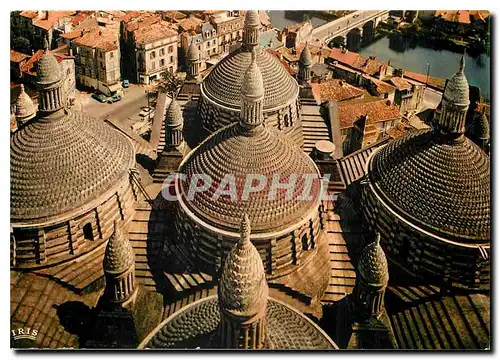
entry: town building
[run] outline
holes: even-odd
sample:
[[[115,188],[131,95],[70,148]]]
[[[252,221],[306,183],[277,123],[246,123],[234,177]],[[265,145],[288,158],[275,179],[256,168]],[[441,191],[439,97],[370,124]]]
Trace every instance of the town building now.
[[[73,52],[75,59],[78,85],[84,88],[89,88],[100,92],[109,96],[121,91],[120,51],[119,42],[116,32],[105,28],[96,28],[82,33],[81,36],[72,41]]]
[[[284,40],[286,48],[297,48],[299,44],[301,44],[312,41],[312,31],[313,27],[310,21],[305,22],[296,24],[285,27],[282,31],[282,36],[286,39]]]
[[[349,100],[360,99],[368,95],[365,90],[358,88],[347,83],[343,80],[339,79],[328,79],[330,80],[323,81],[316,83],[311,83],[312,92],[318,104],[322,104],[331,101],[339,102]]]
[[[63,79],[63,87],[68,101],[67,105],[72,106],[75,99],[76,79],[75,60],[71,50],[64,46],[59,48],[49,51],[56,59],[59,65]],[[44,50],[38,50],[30,57],[25,61],[21,67],[21,73],[18,79],[27,85],[36,86],[37,73],[40,61],[45,52]]]
[[[177,72],[178,66],[178,43],[179,37],[174,25],[162,19],[160,15],[154,14],[145,14],[131,20],[126,23],[123,27],[122,37],[124,46],[122,48],[122,59],[134,59],[130,66],[124,71],[124,76],[130,77],[130,80],[139,83],[148,84],[161,78],[161,74],[167,71],[173,73]]]
[[[40,10],[34,11],[30,10],[26,10],[18,13],[14,22],[13,26],[20,28],[21,32],[30,42],[32,49],[44,49],[44,41],[47,39],[50,49],[54,48],[57,44],[58,29],[63,28],[72,18],[77,13],[74,11],[58,11]]]

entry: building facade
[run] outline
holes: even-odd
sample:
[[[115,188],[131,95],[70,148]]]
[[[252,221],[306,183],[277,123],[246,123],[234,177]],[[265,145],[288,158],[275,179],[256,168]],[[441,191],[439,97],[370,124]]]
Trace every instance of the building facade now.
[[[121,90],[120,53],[120,48],[116,32],[109,30],[101,28],[86,32],[72,42],[73,52],[76,62],[77,81],[79,85],[85,88],[90,88],[109,96]]]

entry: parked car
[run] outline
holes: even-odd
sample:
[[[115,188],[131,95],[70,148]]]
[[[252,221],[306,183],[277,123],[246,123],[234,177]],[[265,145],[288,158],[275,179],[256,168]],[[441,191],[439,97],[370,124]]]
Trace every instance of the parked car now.
[[[109,97],[108,103],[113,103],[121,100],[121,95],[119,94],[114,94],[110,99]]]
[[[107,102],[107,97],[105,95],[101,94],[93,93],[92,95],[92,99],[93,98],[98,101],[102,103]]]
[[[124,88],[128,88],[130,84],[129,85],[129,80],[126,79],[122,81],[122,87]]]
[[[152,116],[153,114],[154,109],[151,107],[142,107],[142,111],[139,114],[139,116],[144,118],[150,115]]]

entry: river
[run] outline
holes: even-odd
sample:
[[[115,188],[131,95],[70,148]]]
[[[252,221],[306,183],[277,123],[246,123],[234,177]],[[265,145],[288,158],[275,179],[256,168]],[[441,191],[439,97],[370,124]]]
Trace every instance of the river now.
[[[411,47],[397,51],[391,48],[389,38],[383,37],[368,45],[361,49],[360,52],[365,57],[372,55],[385,62],[390,60],[392,66],[423,74],[427,73],[427,63],[431,64],[429,74],[434,77],[449,78],[455,73],[458,68],[461,54],[446,50],[437,50],[421,46]],[[465,73],[470,84],[479,87],[484,97],[489,99],[490,95],[490,56],[483,54],[475,58],[466,53],[465,60]],[[268,11],[271,21],[272,27],[280,29],[285,27],[310,18],[312,23],[313,27],[317,27],[327,22],[321,18],[311,17],[299,11]]]
[[[403,51],[396,51],[391,48],[389,38],[383,37],[368,45],[361,49],[360,53],[366,57],[373,55],[383,62],[390,61],[392,66],[423,74],[427,74],[427,63],[430,63],[430,76],[445,78],[451,77],[458,69],[460,58],[462,54],[446,50],[438,50],[420,46],[412,48],[408,48]],[[465,56],[465,74],[470,85],[479,86],[484,97],[489,99],[490,91],[490,57],[484,53],[475,58],[466,53]]]
[[[317,27],[322,25],[327,22],[326,20],[306,14],[302,11],[295,11],[273,10],[267,11],[267,12],[271,20],[272,27],[279,29],[282,29],[288,26],[293,25],[299,22],[310,20],[313,27]]]

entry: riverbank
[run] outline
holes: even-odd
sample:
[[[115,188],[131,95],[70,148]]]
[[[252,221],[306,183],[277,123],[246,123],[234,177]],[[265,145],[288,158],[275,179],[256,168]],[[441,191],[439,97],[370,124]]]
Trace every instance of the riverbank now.
[[[395,27],[390,24],[383,25],[378,27],[376,33],[377,38],[388,36],[392,41],[395,48],[400,47],[402,52],[409,47],[418,45],[433,49],[443,49],[455,52],[462,52],[467,51],[471,56],[476,57],[482,54],[490,55],[490,42],[486,39],[482,39],[477,36],[462,36],[449,34],[438,31],[428,25],[426,26],[417,21],[417,22],[399,27]]]

